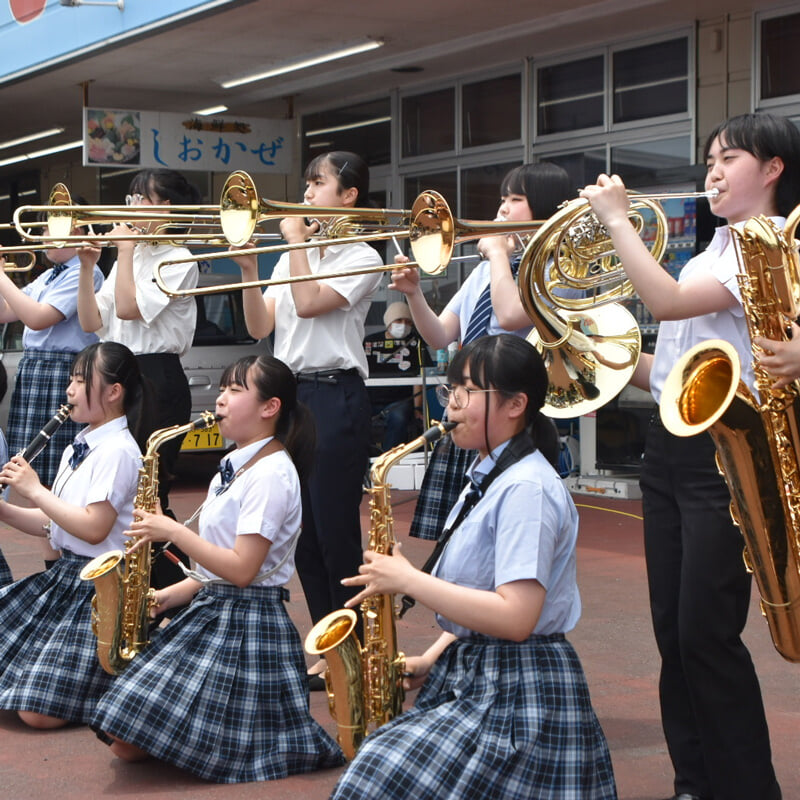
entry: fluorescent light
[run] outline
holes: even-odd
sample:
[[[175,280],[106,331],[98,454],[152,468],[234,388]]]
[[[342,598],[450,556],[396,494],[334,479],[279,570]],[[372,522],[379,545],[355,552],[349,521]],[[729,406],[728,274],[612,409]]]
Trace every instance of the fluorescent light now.
[[[0,167],[1,167],[27,160],[31,160],[71,149],[77,148],[83,146],[83,139],[65,144],[25,154],[2,160],[0,160]]]
[[[305,134],[306,137],[330,133],[339,132],[344,130],[355,129],[391,121],[391,116],[383,116],[347,124],[308,131]]]
[[[209,115],[222,113],[228,110],[228,107],[224,105],[218,105],[190,112],[195,115],[201,116],[205,116]]]
[[[371,39],[363,42],[296,62],[277,67],[267,71],[219,83],[223,88],[227,89],[262,80],[283,74],[303,69],[323,63],[344,58],[381,47],[384,43],[382,39]]]
[[[0,143],[0,149],[10,148],[15,146],[62,133],[66,130],[62,127],[55,127],[15,139]]]

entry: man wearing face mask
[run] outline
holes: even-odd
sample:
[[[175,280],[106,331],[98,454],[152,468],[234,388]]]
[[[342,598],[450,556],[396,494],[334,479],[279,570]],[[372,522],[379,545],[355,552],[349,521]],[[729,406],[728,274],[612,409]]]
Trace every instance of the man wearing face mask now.
[[[389,378],[414,377],[419,376],[421,365],[430,366],[432,362],[427,348],[413,328],[410,309],[404,302],[394,302],[388,306],[383,318],[386,330],[368,336],[363,340],[371,377]],[[384,428],[381,445],[383,452],[409,439],[409,427],[416,414],[421,416],[422,402],[422,390],[420,386],[382,386],[369,388],[373,416],[379,416]]]

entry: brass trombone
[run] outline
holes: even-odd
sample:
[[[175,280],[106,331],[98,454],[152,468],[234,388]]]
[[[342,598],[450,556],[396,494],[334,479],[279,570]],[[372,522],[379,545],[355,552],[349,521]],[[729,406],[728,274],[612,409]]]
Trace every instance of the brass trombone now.
[[[0,247],[0,258],[5,259],[7,254],[17,253],[21,255],[28,254],[29,258],[26,263],[21,265],[16,261],[7,261],[3,267],[3,271],[9,273],[19,273],[28,272],[32,270],[36,262],[36,253],[28,247],[22,246],[10,246],[8,247]]]
[[[312,207],[302,204],[269,202],[269,214],[279,207],[284,216],[313,215],[323,217],[330,216],[334,219],[324,227],[326,236],[300,243],[232,250],[204,255],[204,260],[227,259],[240,255],[255,255],[361,242],[408,238],[415,261],[401,266],[419,266],[426,274],[440,275],[450,262],[455,245],[488,235],[528,233],[543,225],[542,221],[462,221],[454,217],[445,199],[438,192],[426,190],[417,197],[410,211],[389,211],[385,209]],[[399,265],[383,265],[321,275],[314,274],[288,277],[284,279],[268,279],[179,290],[168,288],[161,276],[161,270],[170,265],[186,263],[188,258],[162,261],[155,270],[154,279],[159,288],[169,296],[176,297],[210,294],[315,280],[339,278],[395,270]],[[236,224],[240,230],[254,230],[265,208],[263,201],[242,203],[242,208],[233,210],[239,220]],[[388,222],[390,216],[399,216],[403,227],[391,227]],[[252,194],[247,188],[245,197],[256,198],[253,186]],[[373,232],[363,232],[373,224],[378,228]],[[249,218],[243,214],[248,207]],[[247,173],[237,173],[249,179]]]

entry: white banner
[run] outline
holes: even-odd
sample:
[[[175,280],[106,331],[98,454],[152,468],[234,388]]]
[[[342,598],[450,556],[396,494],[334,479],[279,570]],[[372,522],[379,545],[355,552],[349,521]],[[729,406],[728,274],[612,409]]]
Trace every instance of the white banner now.
[[[271,172],[287,174],[291,171],[294,124],[292,120],[279,120],[225,117],[206,117],[175,113],[97,108],[83,108],[83,166],[170,168],[180,170],[194,170],[228,172],[239,169],[251,172]]]

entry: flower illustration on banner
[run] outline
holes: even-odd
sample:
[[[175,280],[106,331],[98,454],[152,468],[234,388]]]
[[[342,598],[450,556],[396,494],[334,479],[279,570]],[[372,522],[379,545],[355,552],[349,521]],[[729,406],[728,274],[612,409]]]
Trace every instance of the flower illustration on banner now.
[[[89,109],[87,113],[87,133],[88,163],[115,165],[139,164],[140,160],[140,125],[139,112],[127,111],[120,112],[95,109]]]
[[[9,0],[10,9],[16,21],[21,24],[30,22],[39,17],[44,10],[46,4],[46,0]]]

